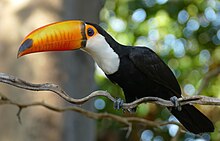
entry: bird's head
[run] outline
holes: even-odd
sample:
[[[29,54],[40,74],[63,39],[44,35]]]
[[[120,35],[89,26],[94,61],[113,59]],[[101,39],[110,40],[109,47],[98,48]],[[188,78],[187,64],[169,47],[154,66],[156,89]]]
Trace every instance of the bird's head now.
[[[70,20],[72,21],[66,21],[53,23],[39,28],[33,31],[25,37],[20,46],[17,57],[20,57],[24,55],[37,52],[54,51],[59,51],[74,50],[82,48],[82,49],[86,47],[89,40],[99,34],[96,28],[94,25],[86,23],[82,21],[74,20]],[[98,44],[98,41],[94,41],[97,42]]]
[[[106,32],[99,26],[95,24],[85,22],[76,20],[69,20],[71,21],[66,21],[53,23],[39,28],[35,30],[28,34],[22,42],[18,51],[17,57],[20,57],[24,55],[37,52],[56,51],[63,51],[80,49],[90,54],[97,63],[103,70],[105,73],[109,74],[114,72],[118,69],[119,63],[119,57],[113,48],[114,47],[117,42]],[[111,45],[112,42],[114,45]]]

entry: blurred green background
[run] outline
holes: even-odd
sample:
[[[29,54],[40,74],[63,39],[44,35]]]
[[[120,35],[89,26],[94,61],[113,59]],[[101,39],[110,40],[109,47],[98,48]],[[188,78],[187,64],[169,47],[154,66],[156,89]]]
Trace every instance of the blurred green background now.
[[[100,12],[100,25],[104,28],[119,42],[126,45],[146,46],[152,49],[167,63],[174,73],[177,78],[182,89],[183,94],[191,96],[197,94],[199,88],[204,77],[212,71],[218,69],[219,69],[220,55],[220,1],[216,0],[198,0],[194,1],[190,0],[134,0],[136,1],[128,0],[106,0],[104,6]],[[178,130],[178,126],[172,125],[159,129],[146,128],[145,126],[137,125],[136,133],[132,134],[134,138],[141,134],[142,140],[171,140]],[[204,113],[215,123],[215,132],[210,134],[204,134],[199,137],[188,134],[182,134],[178,140],[220,140],[219,128],[219,122],[220,116],[218,107],[212,106],[196,106]],[[137,115],[141,116],[147,119],[160,121],[175,120],[164,108],[150,104],[146,104],[139,107]],[[219,75],[215,74],[210,80],[200,94],[220,98],[220,83]],[[121,93],[119,88],[115,87],[107,80],[100,75],[100,73],[96,73],[96,79],[99,85],[102,89],[106,89],[112,94]],[[111,111],[107,105],[103,111],[107,110]]]
[[[80,19],[86,21],[97,23],[110,33],[119,43],[127,45],[144,46],[148,47],[155,51],[170,67],[177,78],[182,89],[183,95],[196,95],[205,77],[212,72],[220,69],[220,1],[216,0],[93,0],[84,0],[80,1],[74,0],[50,0],[46,1],[42,0],[37,1],[31,0],[0,0],[0,6],[1,10],[0,17],[0,72],[9,73],[31,82],[38,83],[50,82],[58,84],[62,87],[75,98],[82,97],[98,89],[106,90],[116,97],[123,97],[123,92],[119,87],[114,85],[106,78],[101,70],[97,67],[89,56],[84,53],[78,52],[47,53],[31,55],[17,60],[16,55],[18,47],[23,37],[36,28],[52,22],[71,19]],[[200,141],[207,140],[220,141],[220,136],[219,132],[220,126],[220,109],[216,106],[204,106],[196,105],[201,111],[211,119],[215,125],[215,132],[210,134],[206,133],[198,136],[188,133],[181,133],[177,139],[174,138],[178,130],[178,126],[174,125],[164,126],[160,128],[151,127],[147,125],[134,124],[132,132],[129,138],[124,138],[127,131],[125,126],[113,121],[105,120],[94,121],[76,113],[68,112],[63,114],[55,113],[40,107],[34,108],[30,108],[22,112],[22,125],[19,124],[16,118],[17,108],[12,106],[0,106],[0,114],[2,119],[0,122],[0,140],[5,141],[12,140],[35,141],[54,140],[73,141],[77,140],[84,141],[115,141],[130,140],[134,141],[138,140],[145,141],[151,140],[156,141],[180,140],[189,141]],[[25,103],[33,101],[42,100],[57,106],[63,106],[67,104],[59,98],[50,93],[35,95],[26,94],[31,92],[13,88],[9,86],[1,85],[0,92],[15,100]],[[135,115],[149,120],[161,122],[172,121],[177,121],[166,108],[152,104],[143,104],[139,106]],[[132,116],[119,111],[114,110],[113,103],[105,98],[100,97],[92,101],[83,108],[97,112],[107,112],[125,116]],[[217,72],[206,84],[203,90],[198,94],[220,98],[220,76]]]

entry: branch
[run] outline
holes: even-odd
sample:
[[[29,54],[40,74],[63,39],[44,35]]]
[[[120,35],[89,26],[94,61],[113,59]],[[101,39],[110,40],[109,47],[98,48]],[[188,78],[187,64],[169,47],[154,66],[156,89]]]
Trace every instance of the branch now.
[[[220,99],[206,96],[192,96],[188,97],[182,97],[177,99],[178,103],[179,101],[180,106],[188,104],[192,104],[207,105],[215,105],[219,106],[220,104]],[[147,102],[150,103],[154,103],[163,106],[170,107],[174,107],[174,104],[169,100],[165,100],[161,98],[155,97],[145,97],[138,99],[130,103],[124,103],[122,107],[125,109],[133,108],[138,106],[139,104]]]
[[[210,79],[214,77],[220,73],[220,67],[218,67],[208,72],[203,79],[200,86],[196,95],[200,94],[203,89],[207,86],[209,81],[210,81]]]
[[[73,104],[82,104],[86,102],[90,99],[94,97],[100,96],[104,96],[113,101],[115,100],[110,94],[105,91],[98,91],[94,92],[87,96],[83,98],[79,99],[75,99],[69,96],[65,91],[61,89],[58,85],[49,83],[40,84],[36,84],[30,83],[21,79],[18,78],[14,76],[3,73],[0,73],[0,82],[4,83],[20,88],[33,91],[49,91],[53,92],[58,95],[66,101]]]
[[[163,126],[169,124],[174,124],[178,125],[181,129],[177,132],[183,131],[183,132],[187,131],[185,129],[180,123],[176,122],[168,122],[164,123],[151,121],[141,118],[135,117],[123,117],[107,113],[97,113],[91,112],[81,108],[75,106],[69,107],[64,107],[62,108],[49,105],[43,102],[36,102],[28,104],[20,104],[13,101],[4,96],[0,96],[0,105],[3,104],[8,104],[15,105],[19,107],[19,110],[17,115],[20,122],[20,114],[22,110],[22,109],[34,106],[42,106],[53,111],[60,112],[70,111],[74,111],[80,113],[85,116],[89,118],[96,119],[108,119],[112,120],[117,121],[128,126],[128,129],[127,136],[129,135],[132,129],[132,123],[143,123],[140,125],[145,125],[149,126],[158,127]],[[85,97],[80,99],[75,99],[71,97],[63,90],[57,85],[49,83],[39,84],[34,84],[20,79],[11,75],[6,74],[4,73],[0,73],[0,82],[4,83],[20,88],[28,90],[37,91],[50,91],[64,99],[66,101],[73,104],[78,104],[80,105],[95,97],[99,96],[103,96],[106,97],[112,101],[115,102],[116,99],[111,96],[108,92],[104,91],[96,91]],[[193,96],[191,97],[183,97],[178,99],[180,105],[190,104],[211,105],[220,105],[220,99],[204,96]],[[140,104],[146,102],[152,103],[156,103],[156,104],[168,107],[174,107],[174,105],[171,101],[162,99],[157,97],[144,97],[130,103],[124,103],[122,106],[123,109],[128,109],[136,107]]]
[[[111,96],[107,91],[96,91],[85,97],[80,99],[75,99],[71,97],[63,90],[57,85],[49,83],[39,84],[35,84],[27,82],[11,75],[6,74],[4,73],[0,73],[0,82],[8,84],[17,87],[28,90],[37,91],[49,91],[53,92],[61,97],[66,101],[73,104],[82,104],[93,98],[98,96],[102,96],[106,97],[112,101],[114,103],[116,99]],[[220,105],[220,99],[204,96],[192,96],[190,97],[186,97],[178,98],[180,105],[191,104],[210,105]],[[124,103],[122,106],[123,109],[130,109],[138,106],[139,104],[148,102],[149,103],[154,103],[163,106],[170,107],[174,107],[174,104],[169,100],[165,100],[161,98],[155,97],[145,97],[138,99],[130,103]]]
[[[180,123],[176,122],[156,122],[152,121],[137,117],[124,117],[108,113],[96,113],[89,111],[86,110],[79,107],[74,106],[64,107],[56,107],[48,104],[44,102],[35,102],[27,104],[22,104],[15,102],[8,98],[2,95],[0,97],[0,105],[6,104],[18,106],[19,110],[17,114],[20,124],[21,122],[20,114],[23,109],[26,108],[37,106],[42,106],[50,110],[57,112],[61,112],[72,111],[77,112],[89,118],[94,119],[106,119],[116,121],[125,125],[129,128],[128,129],[126,137],[128,137],[129,136],[132,129],[132,123],[139,123],[142,125],[146,125],[152,127],[156,127],[165,126],[169,124],[174,124],[180,127],[180,129],[184,132],[186,132],[186,130]]]

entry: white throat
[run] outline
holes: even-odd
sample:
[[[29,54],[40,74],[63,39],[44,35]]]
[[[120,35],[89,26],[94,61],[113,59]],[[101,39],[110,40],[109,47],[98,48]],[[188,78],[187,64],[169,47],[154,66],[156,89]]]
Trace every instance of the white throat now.
[[[104,73],[108,74],[112,74],[116,72],[118,70],[120,61],[119,57],[109,45],[106,41],[104,37],[100,34],[95,35],[97,36],[91,37],[88,41],[87,39],[86,47],[84,48],[82,48],[82,50],[90,54],[98,65],[104,72]]]

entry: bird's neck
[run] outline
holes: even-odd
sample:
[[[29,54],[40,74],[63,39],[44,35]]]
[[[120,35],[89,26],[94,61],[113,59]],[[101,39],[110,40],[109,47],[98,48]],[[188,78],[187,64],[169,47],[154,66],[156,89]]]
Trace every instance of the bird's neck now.
[[[120,60],[118,55],[110,46],[106,41],[104,37],[100,34],[99,34],[87,41],[86,48],[81,49],[91,55],[99,67],[103,70],[105,74],[111,74],[115,73],[118,69],[119,68]]]

